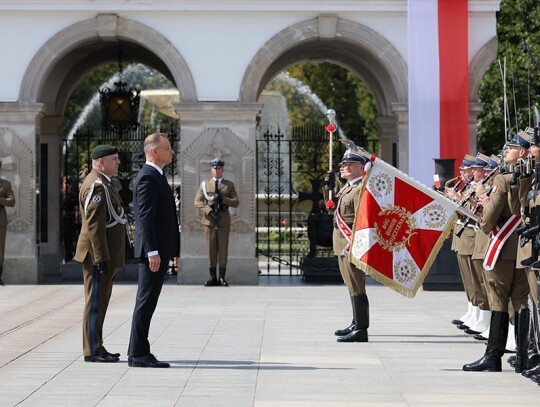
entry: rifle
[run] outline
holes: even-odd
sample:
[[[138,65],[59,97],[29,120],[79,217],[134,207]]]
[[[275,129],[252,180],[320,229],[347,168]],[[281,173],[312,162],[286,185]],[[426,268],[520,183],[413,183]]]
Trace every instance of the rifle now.
[[[222,203],[219,198],[220,197],[221,197],[218,191],[219,182],[217,179],[215,182],[215,187],[214,202],[212,205],[212,210],[210,215],[213,220],[215,229],[217,230],[220,217],[220,213],[222,209]]]
[[[537,260],[540,252],[540,203],[538,200],[540,197],[540,163],[536,162],[534,167],[535,179],[535,183],[534,187],[527,195],[529,221],[528,225],[523,226],[516,231],[520,237],[520,244],[522,247],[532,238],[532,250],[531,257],[520,262],[524,266],[529,266],[532,268],[540,268],[540,261]],[[534,106],[534,138],[533,143],[538,144],[539,126],[539,116],[538,109]]]

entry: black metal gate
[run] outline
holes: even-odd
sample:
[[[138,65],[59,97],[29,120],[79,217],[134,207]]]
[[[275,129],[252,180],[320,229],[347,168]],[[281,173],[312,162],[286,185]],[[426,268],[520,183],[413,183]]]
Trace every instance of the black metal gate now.
[[[145,155],[143,151],[144,138],[154,131],[144,125],[121,133],[110,130],[102,130],[94,132],[89,129],[84,130],[78,129],[72,139],[63,139],[63,159],[62,216],[63,222],[61,226],[64,246],[64,258],[66,262],[72,259],[81,224],[78,201],[78,190],[85,177],[91,170],[90,152],[98,144],[111,144],[118,148],[119,158],[121,162],[118,173],[113,180],[123,201],[125,210],[129,216],[131,212],[130,205],[133,197],[132,184],[134,178],[145,161]],[[177,156],[174,155],[171,165],[166,166],[164,170],[175,192],[179,197],[180,180],[177,163]],[[174,151],[179,151],[180,139],[175,126],[161,131],[169,136],[170,143]],[[128,258],[132,258],[132,250],[127,250]]]
[[[262,273],[272,274],[293,273],[298,274],[302,256],[334,256],[331,247],[327,244],[321,245],[309,237],[313,218],[327,213],[322,190],[325,174],[328,170],[329,137],[323,126],[309,126],[293,127],[289,139],[279,132],[273,133],[267,131],[257,142],[257,217],[256,222],[257,254]],[[333,162],[338,163],[345,149],[342,143],[336,140],[333,144]]]

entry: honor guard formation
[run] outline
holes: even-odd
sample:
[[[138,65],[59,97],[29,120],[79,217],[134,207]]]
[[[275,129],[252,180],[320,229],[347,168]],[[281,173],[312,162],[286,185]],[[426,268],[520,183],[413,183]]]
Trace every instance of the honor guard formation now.
[[[485,353],[477,360],[463,366],[463,371],[478,371],[501,372],[503,354],[510,353],[508,363],[516,372],[540,384],[540,375],[538,291],[540,264],[539,258],[540,244],[540,161],[538,152],[540,141],[537,124],[534,129],[527,128],[518,132],[504,147],[500,154],[489,157],[481,153],[474,156],[466,155],[461,163],[459,176],[446,182],[444,192],[447,197],[477,215],[478,222],[464,216],[456,224],[451,247],[455,251],[469,306],[464,315],[452,321],[457,327],[477,340],[487,341]]]

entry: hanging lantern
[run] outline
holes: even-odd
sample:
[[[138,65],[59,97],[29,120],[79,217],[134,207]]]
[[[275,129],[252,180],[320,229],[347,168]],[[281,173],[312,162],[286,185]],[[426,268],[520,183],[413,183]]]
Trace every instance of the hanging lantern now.
[[[118,54],[119,76],[119,80],[114,83],[115,88],[112,90],[107,87],[99,90],[102,115],[102,129],[109,130],[122,134],[127,131],[139,127],[138,119],[140,98],[140,90],[129,86],[127,83],[122,81],[122,77],[123,67],[122,63],[123,53],[121,47]]]

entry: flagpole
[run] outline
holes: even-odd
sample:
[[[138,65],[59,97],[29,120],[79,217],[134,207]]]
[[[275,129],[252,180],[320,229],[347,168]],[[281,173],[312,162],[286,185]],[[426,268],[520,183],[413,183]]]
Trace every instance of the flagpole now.
[[[327,109],[327,117],[330,123],[325,127],[329,134],[329,172],[333,172],[333,135],[337,128],[335,124],[335,119],[336,113],[334,109]],[[328,200],[326,204],[327,209],[332,209],[336,206],[333,201],[333,191],[329,189],[328,194]]]

